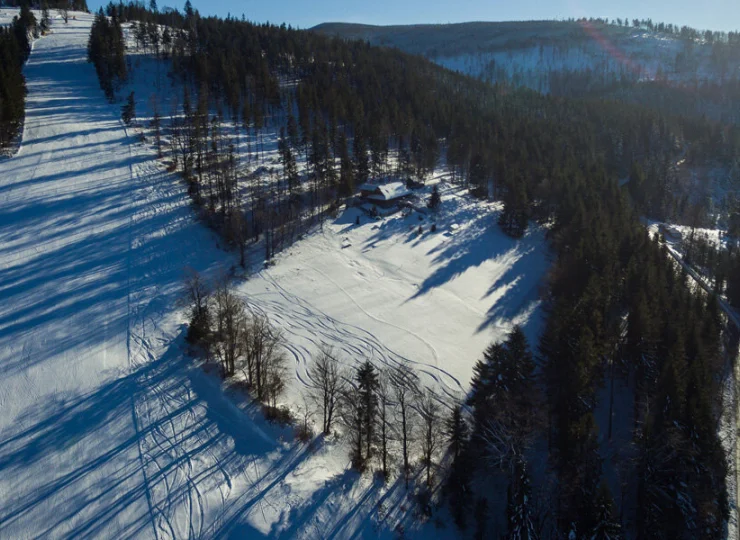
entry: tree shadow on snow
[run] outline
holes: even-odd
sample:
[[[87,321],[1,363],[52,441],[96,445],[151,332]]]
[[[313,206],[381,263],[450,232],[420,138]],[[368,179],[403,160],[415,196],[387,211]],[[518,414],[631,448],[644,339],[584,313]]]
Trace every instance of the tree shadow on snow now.
[[[129,374],[113,378],[87,394],[67,394],[34,405],[17,416],[19,429],[6,435],[0,443],[0,467],[9,482],[12,496],[0,511],[0,535],[13,526],[42,515],[47,526],[40,536],[92,537],[114,534],[118,539],[152,534],[152,527],[177,533],[185,518],[202,537],[224,536],[242,524],[240,519],[302,462],[309,452],[303,445],[284,446],[270,436],[270,425],[251,418],[224,395],[219,383],[182,356],[182,335],[167,348],[161,358],[143,363]],[[241,496],[225,501],[217,518],[207,524],[204,517],[194,519],[203,508],[191,508],[192,502],[237,480],[251,485]],[[40,467],[53,472],[35,478],[28,471],[38,471]],[[255,464],[263,460],[271,465],[260,471]],[[92,443],[107,440],[104,448]]]
[[[385,484],[378,478],[361,478],[358,472],[348,469],[327,480],[302,505],[288,508],[281,512],[278,521],[273,524],[268,534],[261,533],[243,522],[233,527],[225,537],[230,539],[245,538],[294,538],[300,535],[304,537],[322,539],[371,538],[394,534],[394,527],[400,523],[407,531],[417,527],[412,510],[415,504],[410,493],[405,490],[403,478],[399,475],[389,484]]]
[[[441,243],[426,253],[433,256],[434,271],[420,284],[418,291],[406,301],[422,297],[435,289],[451,282],[469,270],[490,261],[503,271],[491,275],[492,283],[482,299],[492,298],[493,302],[477,330],[479,332],[499,323],[524,316],[538,300],[541,281],[548,266],[543,234],[540,230],[530,228],[523,238],[515,240],[503,234],[495,223],[495,214],[485,212],[473,217],[461,231],[455,233],[447,232],[428,233],[446,235]],[[417,244],[421,244],[427,237],[414,235]]]

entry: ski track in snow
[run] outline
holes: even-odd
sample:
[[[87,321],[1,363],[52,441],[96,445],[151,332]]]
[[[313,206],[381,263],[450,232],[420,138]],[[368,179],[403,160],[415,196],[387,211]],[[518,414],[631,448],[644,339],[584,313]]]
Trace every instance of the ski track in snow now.
[[[421,378],[421,383],[435,390],[440,390],[450,398],[458,398],[463,392],[463,387],[455,377],[435,365],[414,361],[395,352],[382,343],[381,339],[366,330],[356,326],[339,321],[322,312],[303,299],[288,292],[265,270],[259,274],[275,288],[276,293],[263,293],[256,297],[246,297],[249,309],[267,316],[277,326],[290,335],[311,343],[315,351],[323,344],[336,347],[342,354],[344,358],[354,359],[357,364],[367,359],[392,368],[405,362],[415,367]],[[309,358],[313,352],[301,345],[295,345],[289,339],[285,346],[294,359],[296,378],[306,387],[310,379],[308,371]],[[324,273],[313,268],[346,294],[367,316],[413,335],[435,352],[433,347],[413,332],[388,323],[371,315],[355,302],[349,294]],[[279,299],[271,298],[277,295]]]

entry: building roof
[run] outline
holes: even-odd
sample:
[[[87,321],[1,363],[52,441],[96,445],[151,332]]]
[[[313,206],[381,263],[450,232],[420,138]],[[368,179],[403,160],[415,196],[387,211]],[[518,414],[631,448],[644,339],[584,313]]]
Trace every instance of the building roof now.
[[[378,184],[374,184],[367,182],[362,184],[357,188],[361,191],[375,191],[378,186]]]
[[[373,192],[365,198],[373,200],[387,201],[392,200],[410,195],[411,191],[407,189],[404,182],[392,182],[384,184],[371,184],[365,183],[360,186],[360,191],[369,191]]]

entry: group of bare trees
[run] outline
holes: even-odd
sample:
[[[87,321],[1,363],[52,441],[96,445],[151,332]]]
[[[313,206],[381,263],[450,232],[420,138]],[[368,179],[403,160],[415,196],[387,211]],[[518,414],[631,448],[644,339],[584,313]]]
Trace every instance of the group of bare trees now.
[[[353,369],[348,368],[335,350],[323,346],[309,369],[308,402],[313,405],[320,420],[322,432],[327,436],[338,423],[350,444],[351,459],[354,467],[360,470],[366,470],[373,459],[377,459],[380,471],[386,479],[390,476],[393,462],[397,461],[408,488],[413,458],[418,456],[425,470],[427,486],[432,484],[434,461],[444,442],[443,404],[438,396],[430,390],[422,388],[417,375],[409,364],[402,363],[379,370],[372,362],[366,360]]]
[[[379,370],[368,359],[353,370],[347,367],[336,351],[323,345],[310,366],[303,427],[307,432],[309,418],[315,413],[320,419],[321,431],[328,436],[338,422],[351,444],[352,465],[361,470],[366,469],[373,458],[377,458],[384,478],[390,476],[392,464],[398,457],[407,488],[414,456],[419,456],[426,473],[426,484],[431,485],[435,457],[442,445],[442,403],[437,395],[422,387],[414,370],[406,362]],[[225,279],[212,288],[197,272],[191,271],[184,281],[191,318],[187,338],[192,347],[208,358],[217,360],[225,379],[240,372],[258,400],[274,408],[286,385],[287,361],[284,353],[282,332],[273,326],[265,315],[249,311],[246,301],[232,290]]]
[[[207,87],[200,88],[194,98],[185,84],[181,102],[177,96],[171,101],[170,124],[172,170],[180,170],[188,185],[188,192],[209,224],[233,246],[239,248],[243,267],[246,241],[264,239],[266,260],[291,243],[310,225],[301,199],[300,178],[294,156],[285,138],[280,138],[281,158],[289,160],[284,165],[286,174],[280,175],[275,171],[253,166],[250,148],[250,139],[262,140],[262,130],[269,128],[261,113],[253,119],[251,110],[241,125],[218,114],[212,115],[210,111],[213,101]],[[244,145],[239,144],[241,135],[246,137],[247,153],[244,161]]]
[[[202,276],[192,271],[186,279],[186,290],[191,313],[191,321],[188,332],[188,341],[208,358],[215,358],[219,363],[224,378],[231,377],[238,371],[244,374],[246,381],[258,400],[276,408],[278,398],[286,388],[287,359],[282,348],[283,339],[282,332],[271,324],[265,315],[250,312],[244,299],[236,294],[223,279],[212,291]]]

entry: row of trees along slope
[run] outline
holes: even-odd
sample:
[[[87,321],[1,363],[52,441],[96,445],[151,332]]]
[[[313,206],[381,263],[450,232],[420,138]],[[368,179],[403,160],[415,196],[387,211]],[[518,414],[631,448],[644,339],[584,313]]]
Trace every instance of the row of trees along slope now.
[[[127,68],[125,60],[125,46],[122,28],[118,17],[113,17],[109,20],[101,11],[96,16],[93,24],[88,42],[88,60],[94,64],[101,87],[109,100],[114,100],[115,90],[127,80]]]
[[[147,11],[140,4],[108,5],[107,12],[122,21],[137,19],[169,26],[174,34],[168,50],[173,76],[184,83],[181,116],[172,120],[173,139],[184,138],[172,150],[196,200],[216,221],[227,222],[231,216],[243,217],[253,234],[267,233],[305,204],[318,217],[325,206],[353,192],[356,184],[392,168],[393,155],[408,174],[423,180],[443,154],[457,181],[478,190],[493,182],[495,196],[504,201],[504,224],[525,224],[530,219],[548,225],[548,238],[556,256],[545,296],[547,324],[538,348],[535,386],[543,392],[547,419],[538,432],[546,442],[547,457],[557,488],[550,494],[552,514],[538,531],[546,536],[573,533],[584,538],[602,529],[607,508],[630,535],[670,538],[720,537],[729,512],[725,482],[727,463],[715,428],[719,414],[722,320],[714,300],[692,290],[658,243],[648,237],[627,194],[616,182],[636,163],[676,159],[688,152],[696,159],[709,159],[716,153],[737,154],[740,149],[737,127],[667,116],[648,109],[612,102],[570,100],[487,85],[400,52],[271,25],[201,17],[187,3],[185,13]],[[235,168],[222,168],[238,159],[233,146],[208,144],[226,116],[258,140],[266,125],[282,130],[283,155],[303,153],[307,159],[304,174],[292,171],[287,158],[279,190],[261,194],[249,209],[234,198]],[[632,388],[634,423],[629,439],[612,442],[630,450],[619,463],[621,482],[610,481],[598,441],[611,435],[608,426],[597,426],[594,413],[603,405],[598,389],[616,376]],[[537,458],[529,446],[517,450],[522,457],[511,474],[512,491],[521,501],[533,500],[519,491],[527,461]],[[495,500],[484,483],[471,481],[455,504],[470,506],[472,494]],[[473,460],[462,450],[477,479],[493,473],[495,459]],[[484,412],[477,418],[478,431],[496,431],[496,418]],[[496,445],[472,445],[471,452],[496,452]],[[512,234],[523,234],[522,225],[511,227]],[[636,495],[639,505],[626,505]]]
[[[418,452],[422,452],[427,486],[431,488],[435,454],[442,445],[442,407],[437,396],[421,387],[418,376],[410,364],[404,363],[379,370],[367,358],[353,370],[348,369],[338,353],[329,347],[323,345],[309,367],[301,422],[297,435],[304,440],[309,440],[313,433],[309,421],[315,416],[320,419],[322,433],[329,436],[336,424],[341,424],[350,441],[350,458],[355,469],[364,470],[376,461],[384,478],[390,478],[391,463],[401,459],[407,490],[410,482],[412,459]],[[277,401],[287,386],[288,360],[283,350],[284,338],[281,330],[272,326],[266,316],[249,312],[246,302],[230,289],[227,282],[222,281],[212,288],[198,273],[191,272],[185,282],[191,318],[186,338],[193,353],[218,360],[223,378],[231,378],[238,372],[244,376],[244,382],[256,399],[264,404],[263,411],[268,418],[279,419],[289,417],[290,413],[277,407]]]
[[[19,16],[14,17],[12,24],[6,27],[0,27],[0,150],[10,144],[19,134],[24,117],[26,89],[22,68],[31,51],[30,37],[37,32],[37,22],[27,3],[21,7]]]
[[[28,1],[16,1],[4,2],[7,7],[20,7],[19,13],[8,27],[0,27],[0,151],[10,145],[19,136],[25,112],[26,87],[22,69],[31,52],[31,40],[50,30],[51,26],[50,9],[58,9],[66,23],[68,10],[88,11],[85,0],[61,1],[50,0],[40,3],[42,19],[38,22],[31,10],[32,3]]]

